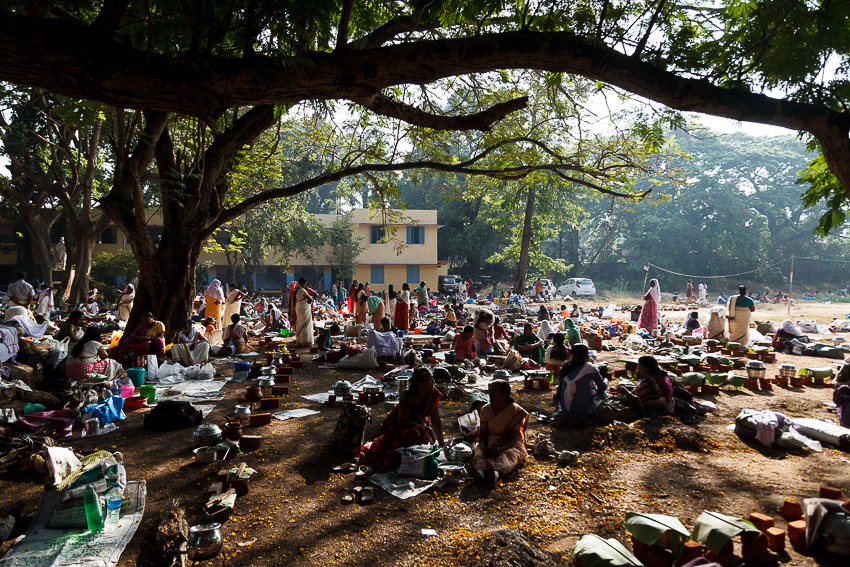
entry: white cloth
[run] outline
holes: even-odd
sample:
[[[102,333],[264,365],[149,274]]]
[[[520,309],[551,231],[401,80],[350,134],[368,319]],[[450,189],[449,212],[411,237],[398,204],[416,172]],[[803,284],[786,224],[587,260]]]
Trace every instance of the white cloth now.
[[[39,324],[28,317],[20,315],[16,315],[10,319],[21,325],[27,335],[37,340],[42,338],[50,323]]]
[[[402,291],[398,293],[398,301],[410,305],[411,301],[410,291],[406,290],[402,290]]]
[[[49,316],[49,314],[54,308],[53,292],[52,289],[45,289],[38,292],[38,297],[37,295],[38,303],[36,313],[45,317]]]
[[[373,330],[369,330],[367,334],[366,348],[374,347],[378,356],[395,356],[401,353],[403,346],[403,342],[394,332],[380,332]]]
[[[586,362],[574,378],[566,380],[563,389],[563,402],[562,404],[566,411],[570,411],[578,380],[585,375],[591,373],[598,372],[597,368],[589,362]]]
[[[27,282],[21,279],[22,280],[17,280],[8,286],[7,294],[12,302],[18,305],[27,305],[31,297],[35,296],[34,288]]]
[[[204,340],[193,345],[185,344],[175,344],[171,346],[172,359],[178,360],[184,365],[188,367],[207,361],[209,357],[210,344]]]
[[[791,319],[787,319],[782,322],[782,330],[786,332],[795,336],[802,336],[802,333],[799,331],[794,323]]]
[[[650,284],[655,281],[655,285],[649,288],[648,292],[653,300],[657,306],[660,305],[660,298],[661,294],[660,289],[660,285],[657,279],[651,279]]]
[[[233,314],[240,314],[242,302],[241,299],[242,292],[237,289],[227,293],[225,304],[225,309],[223,321],[227,323],[231,322],[231,318]]]
[[[554,365],[563,366],[567,360],[563,360],[552,358],[552,350],[554,349],[554,345],[547,347],[544,358],[544,365]],[[570,350],[567,350],[568,355]]]
[[[219,279],[214,279],[205,291],[204,295],[212,297],[222,302],[225,298],[221,283]]]
[[[74,356],[73,354],[68,355],[78,362],[94,363],[100,360],[98,353],[100,349],[103,345],[98,341],[89,341],[83,344],[81,351],[78,355]]]
[[[541,340],[547,340],[549,336],[557,332],[555,328],[552,326],[551,322],[547,320],[543,320],[540,325],[537,335]]]
[[[19,344],[17,332],[12,326],[0,325],[0,362],[5,362],[13,358],[19,351]]]

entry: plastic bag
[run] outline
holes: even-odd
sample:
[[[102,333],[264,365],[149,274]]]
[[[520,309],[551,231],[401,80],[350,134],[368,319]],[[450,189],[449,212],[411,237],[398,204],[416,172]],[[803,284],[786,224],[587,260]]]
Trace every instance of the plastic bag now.
[[[184,375],[186,379],[197,379],[199,375],[200,371],[200,365],[194,365],[187,368]]]
[[[48,472],[52,485],[57,485],[66,477],[83,466],[70,448],[44,446],[44,451]]]
[[[61,341],[57,342],[51,349],[48,355],[47,366],[54,369],[67,357],[69,349],[70,338],[66,337]]]
[[[212,380],[215,374],[215,370],[212,364],[208,362],[202,366],[200,368],[198,375],[198,380]]]
[[[156,377],[161,380],[170,376],[177,375],[181,376],[186,373],[187,369],[177,362],[170,364],[166,362],[159,367]]]
[[[158,366],[159,368],[158,360],[156,355],[146,355],[146,371],[147,375],[154,376],[158,376]]]
[[[439,471],[437,456],[442,449],[436,445],[418,445],[405,448],[396,449],[401,455],[400,465],[397,471],[398,475],[414,477],[429,480],[436,479]]]
[[[86,406],[80,411],[83,413],[82,420],[93,418],[98,418],[102,426],[103,425],[126,419],[123,411],[124,399],[121,395],[109,397],[95,405]]]
[[[604,320],[610,320],[614,318],[614,313],[617,308],[615,304],[609,304],[609,306],[604,309],[602,313],[600,318]]]
[[[480,419],[477,409],[471,412],[458,417],[457,421],[462,435],[467,438],[471,438],[478,434],[480,426]]]

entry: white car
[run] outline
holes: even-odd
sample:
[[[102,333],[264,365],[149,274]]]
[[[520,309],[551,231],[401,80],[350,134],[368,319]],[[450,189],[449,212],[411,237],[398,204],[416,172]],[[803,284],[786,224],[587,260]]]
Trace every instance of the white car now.
[[[592,297],[596,295],[596,289],[592,280],[585,278],[572,278],[565,281],[558,289],[558,293],[564,297],[569,296],[575,297],[584,296],[588,296]]]
[[[540,279],[542,286],[542,296],[548,298],[554,297],[556,290],[554,284],[548,279]],[[532,297],[536,297],[536,291],[535,284],[537,280],[535,278],[527,288],[527,294]]]

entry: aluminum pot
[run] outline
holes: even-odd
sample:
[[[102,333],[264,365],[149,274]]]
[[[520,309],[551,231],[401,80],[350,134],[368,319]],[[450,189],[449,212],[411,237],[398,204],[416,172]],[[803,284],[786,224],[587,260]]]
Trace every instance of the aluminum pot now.
[[[250,405],[246,404],[240,404],[235,406],[233,414],[233,417],[244,421],[250,418],[251,413],[251,409]]]
[[[346,380],[338,380],[332,387],[335,395],[339,398],[341,398],[350,394],[352,389],[352,386],[350,382]]]
[[[790,378],[796,376],[797,370],[796,366],[792,364],[788,363],[784,363],[779,366],[779,374],[781,377]]]
[[[458,443],[446,449],[446,459],[451,463],[462,464],[468,462],[472,457],[473,453],[473,449],[464,443]]]
[[[221,439],[221,429],[218,425],[212,424],[201,424],[195,431],[193,435],[197,446],[203,446],[214,445]]]
[[[211,559],[217,557],[220,553],[223,547],[223,540],[220,530],[220,523],[210,523],[190,527],[187,542],[187,556],[190,561],[202,561]]]
[[[270,377],[263,377],[258,380],[258,386],[261,388],[270,388],[275,385],[275,381],[273,377],[269,376]]]
[[[365,384],[363,387],[363,392],[369,394],[375,394],[383,392],[383,384]]]
[[[213,446],[203,446],[195,449],[193,452],[198,463],[206,464],[215,462],[217,459],[217,449]]]
[[[753,360],[748,362],[746,367],[748,378],[752,379],[754,378],[761,379],[765,378],[766,372],[765,364],[761,361]]]

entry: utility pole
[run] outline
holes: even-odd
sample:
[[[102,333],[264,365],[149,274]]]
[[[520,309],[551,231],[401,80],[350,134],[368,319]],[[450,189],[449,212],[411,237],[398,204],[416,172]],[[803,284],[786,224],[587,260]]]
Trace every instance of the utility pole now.
[[[789,279],[789,297],[787,313],[790,315],[790,310],[792,301],[794,267],[794,254],[791,257],[791,267]]]

